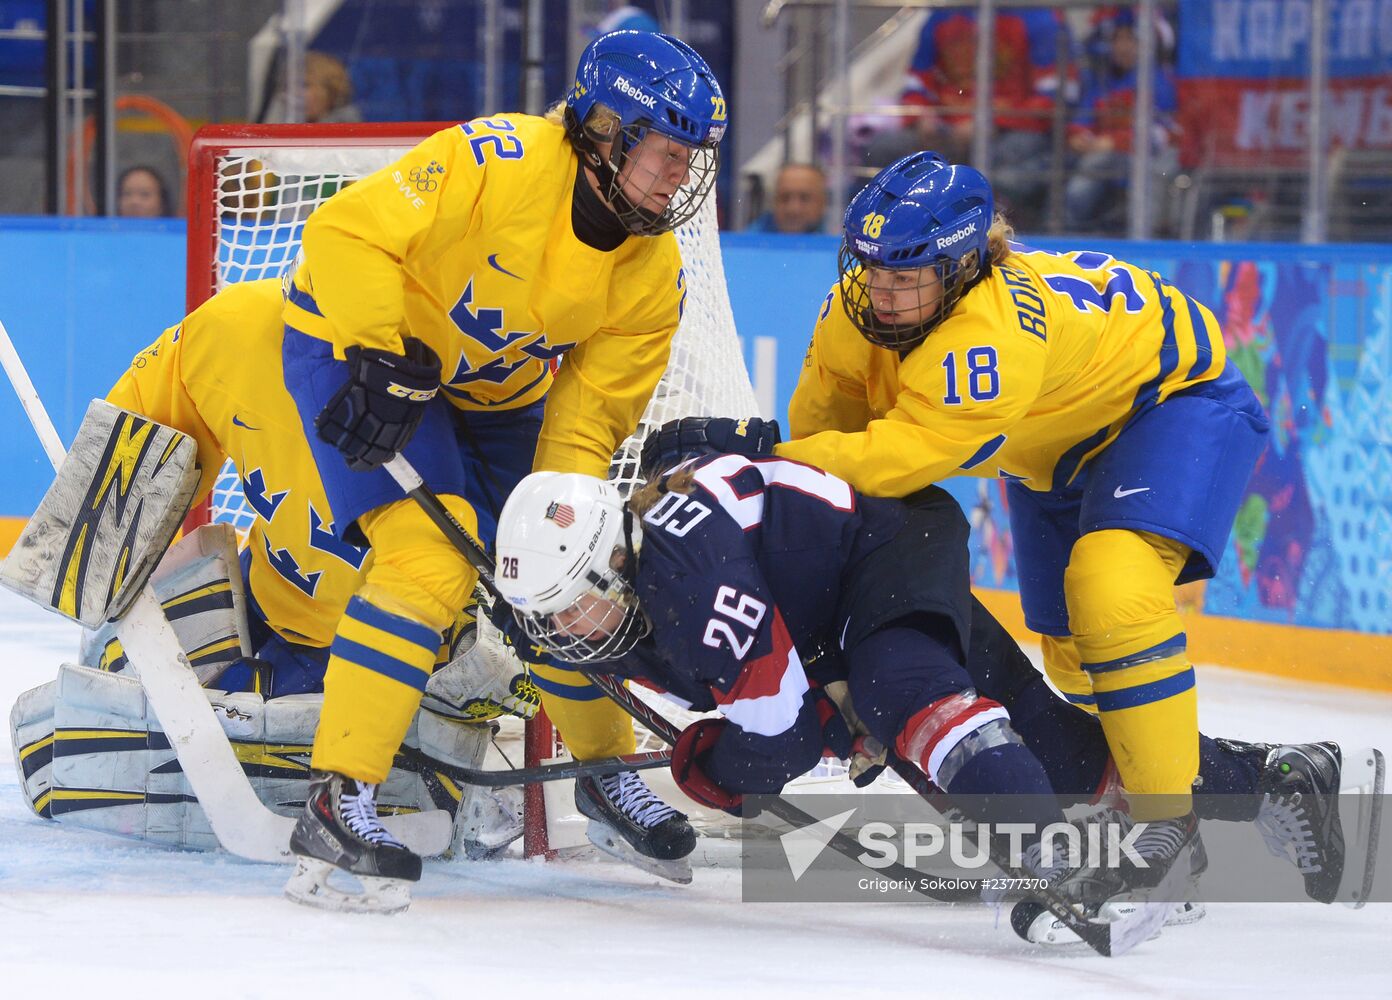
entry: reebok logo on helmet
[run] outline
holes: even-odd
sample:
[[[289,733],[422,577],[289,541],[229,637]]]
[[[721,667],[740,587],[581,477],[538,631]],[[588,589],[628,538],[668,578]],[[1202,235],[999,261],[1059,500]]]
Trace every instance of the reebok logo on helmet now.
[[[615,82],[615,88],[648,109],[654,109],[656,104],[656,98],[644,92],[632,84],[625,77],[619,76]]]
[[[951,234],[937,238],[937,248],[941,250],[949,248],[963,239],[975,233],[977,226],[974,222],[960,228]]]

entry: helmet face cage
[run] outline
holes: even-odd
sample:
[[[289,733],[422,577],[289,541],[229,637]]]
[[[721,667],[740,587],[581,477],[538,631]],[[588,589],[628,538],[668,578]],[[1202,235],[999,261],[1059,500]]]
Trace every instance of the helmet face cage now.
[[[566,662],[582,664],[617,659],[628,652],[651,631],[651,624],[638,606],[637,598],[629,581],[621,571],[613,571],[600,579],[570,608],[554,613],[540,613],[514,609],[516,620],[530,639],[555,657]],[[621,621],[605,630],[603,620],[615,604],[624,611]],[[564,630],[557,625],[556,617],[575,610]]]
[[[922,308],[930,296],[924,293],[929,284],[925,277],[930,273],[936,274],[940,290],[936,307],[915,324],[893,324],[880,320],[875,311],[869,283],[869,270],[900,270],[858,256],[847,241],[843,241],[838,257],[838,268],[842,305],[847,317],[865,338],[875,345],[900,352],[908,351],[920,344],[947,316],[981,270],[977,250],[972,250],[959,259],[941,258],[929,265],[917,265],[920,280],[912,289],[917,292],[918,307]]]
[[[645,137],[654,131],[645,122],[621,127],[612,148],[607,179],[600,177],[603,193],[628,231],[637,235],[656,235],[674,230],[693,219],[714,186],[719,166],[718,147],[712,143],[691,147],[686,180],[677,188],[661,213],[656,213],[641,207],[647,196],[660,182],[659,174],[639,165],[634,152]],[[638,192],[636,199],[629,197],[623,190],[625,178]]]

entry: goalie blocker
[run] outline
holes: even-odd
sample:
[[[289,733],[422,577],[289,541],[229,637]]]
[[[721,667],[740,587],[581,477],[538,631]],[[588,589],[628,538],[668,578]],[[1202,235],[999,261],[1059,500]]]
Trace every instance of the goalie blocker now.
[[[35,602],[91,628],[121,616],[140,591],[167,548],[190,505],[198,480],[195,443],[183,433],[101,400],[93,400],[54,481],[0,571],[0,583]]]

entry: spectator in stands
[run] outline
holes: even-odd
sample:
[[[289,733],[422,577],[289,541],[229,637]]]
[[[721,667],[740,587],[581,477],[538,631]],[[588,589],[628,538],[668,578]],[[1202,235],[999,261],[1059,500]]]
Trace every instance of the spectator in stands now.
[[[775,183],[772,208],[754,220],[749,227],[749,231],[770,233],[803,234],[823,232],[828,198],[827,179],[820,168],[810,164],[790,163],[780,167]]]
[[[155,218],[173,216],[172,203],[168,187],[160,175],[151,166],[137,165],[124,170],[118,178],[117,215],[123,217]]]
[[[303,109],[304,121],[312,123],[350,123],[364,120],[361,111],[353,101],[353,87],[348,71],[339,59],[327,53],[312,50],[305,53],[304,66]],[[283,93],[278,87],[262,120],[268,122],[280,122],[288,120]]]
[[[1059,80],[1057,58],[1060,45],[1067,46],[1067,28],[1057,11],[999,8],[994,17],[993,86],[994,127],[992,163],[975,165],[991,173],[997,200],[1017,224],[1027,227],[1040,218],[1047,182],[1046,161],[1052,117]],[[974,138],[975,64],[977,41],[977,14],[968,7],[935,10],[926,21],[912,62],[903,102],[923,108],[912,121],[922,147],[939,151],[949,162],[969,162]]]
[[[1091,63],[1084,71],[1082,100],[1069,128],[1069,147],[1076,157],[1066,190],[1066,216],[1069,229],[1076,232],[1119,224],[1120,214],[1124,209],[1132,146],[1132,122],[1138,79],[1139,41],[1135,11],[1129,7],[1102,8],[1094,14],[1094,28],[1087,45]],[[1173,49],[1174,33],[1168,22],[1157,16],[1157,63],[1154,75],[1154,113],[1151,141],[1152,161],[1157,180],[1172,176],[1177,166],[1176,86],[1171,71],[1162,62]],[[1156,201],[1164,198],[1164,184],[1156,183]]]

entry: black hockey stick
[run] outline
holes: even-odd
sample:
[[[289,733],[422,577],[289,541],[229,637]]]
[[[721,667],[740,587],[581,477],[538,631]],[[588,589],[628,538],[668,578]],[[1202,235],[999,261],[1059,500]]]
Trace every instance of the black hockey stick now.
[[[483,585],[496,600],[505,601],[496,586],[493,559],[453,516],[404,457],[398,454],[384,466],[412,499],[416,501],[447,538],[475,568]],[[636,697],[618,679],[581,668],[579,672],[635,720],[671,747],[681,733],[669,720]],[[921,878],[923,874],[895,863],[877,870],[878,874],[906,880],[918,892],[936,901],[952,903],[979,900],[976,890],[928,888],[935,882]],[[818,820],[779,797],[768,810],[792,826],[803,827],[815,824]],[[857,861],[865,849],[852,838],[838,831],[827,844],[843,856]]]
[[[470,768],[442,761],[416,748],[403,746],[398,751],[397,758],[417,770],[432,770],[455,781],[483,787],[501,787],[535,783],[587,776],[612,774],[621,771],[634,771],[665,767],[670,764],[670,754],[662,751],[653,751],[582,761],[566,761],[530,767],[503,769]]]
[[[1163,914],[1144,906],[1128,917],[1105,925],[1091,922],[1074,910],[1058,892],[1049,887],[1029,893],[1036,901],[1098,953],[1107,957],[1122,954],[1148,938],[1163,920]],[[493,558],[465,530],[400,454],[385,464],[387,469],[479,573],[480,580],[496,600],[504,600],[495,583]],[[581,668],[579,672],[635,720],[672,747],[681,733],[671,722],[635,696],[618,679]],[[980,899],[976,890],[929,890],[934,881],[921,878],[921,873],[896,864],[881,869],[879,873],[906,880],[919,893],[944,903]],[[922,771],[890,752],[889,765],[939,812],[950,807],[946,795]],[[816,819],[779,797],[768,810],[789,824],[802,827],[816,823]],[[859,842],[840,832],[832,837],[828,846],[854,861],[864,852]],[[994,856],[992,860],[1007,873],[1013,869]]]

